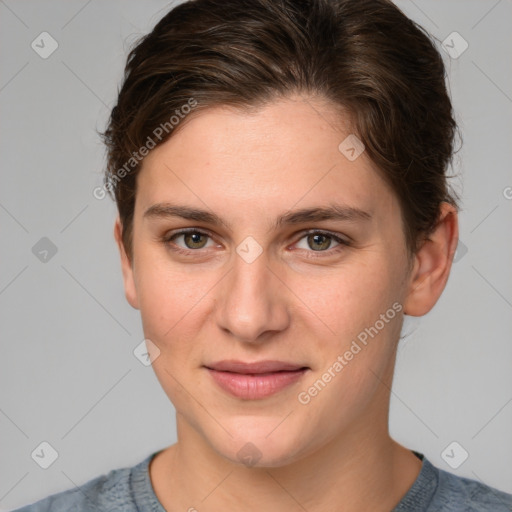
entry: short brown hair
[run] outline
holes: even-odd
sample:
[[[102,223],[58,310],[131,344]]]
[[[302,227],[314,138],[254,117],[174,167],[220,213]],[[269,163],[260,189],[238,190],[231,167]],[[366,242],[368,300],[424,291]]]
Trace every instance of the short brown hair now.
[[[133,158],[160,125],[169,125],[170,116],[194,100],[197,106],[191,117],[207,107],[227,105],[243,109],[254,108],[297,92],[322,97],[350,113],[352,132],[364,143],[367,153],[397,195],[401,207],[406,244],[412,255],[417,249],[420,235],[430,232],[438,220],[440,203],[445,201],[457,207],[456,195],[448,189],[446,172],[453,156],[453,141],[457,126],[446,87],[444,62],[430,35],[388,0],[194,0],[177,5],[161,19],[150,33],[143,37],[129,53],[123,83],[103,137],[107,150],[105,185],[115,198],[123,228],[123,244],[130,258],[132,254],[132,235],[137,175],[144,158]],[[156,143],[161,144],[177,130],[169,129]]]

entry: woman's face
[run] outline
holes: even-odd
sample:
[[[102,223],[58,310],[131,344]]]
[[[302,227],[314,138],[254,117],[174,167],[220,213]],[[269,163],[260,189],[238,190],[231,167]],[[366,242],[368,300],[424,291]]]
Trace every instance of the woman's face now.
[[[192,116],[172,138],[149,153],[137,178],[137,191],[133,225],[133,266],[124,261],[125,290],[130,303],[141,311],[144,333],[153,345],[153,366],[161,385],[177,410],[179,436],[194,436],[211,450],[235,462],[259,466],[280,466],[337,443],[381,434],[387,430],[387,407],[395,350],[402,322],[402,308],[409,286],[408,261],[398,201],[362,151],[360,156],[348,129],[344,129],[327,103],[296,97],[272,103],[252,115],[228,108],[213,108]],[[209,370],[219,361],[245,362],[280,361],[306,370],[257,377]]]

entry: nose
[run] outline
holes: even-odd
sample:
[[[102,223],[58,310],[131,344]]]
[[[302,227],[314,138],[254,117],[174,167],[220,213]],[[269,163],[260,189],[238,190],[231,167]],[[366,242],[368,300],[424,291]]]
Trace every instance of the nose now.
[[[273,337],[272,335],[284,331],[289,324],[290,319],[287,299],[291,295],[284,282],[284,276],[279,275],[279,272],[270,268],[264,251],[256,260],[249,263],[237,255],[231,270],[222,281],[221,286],[216,288],[216,307],[215,316],[218,327],[241,342],[246,343],[261,343]]]

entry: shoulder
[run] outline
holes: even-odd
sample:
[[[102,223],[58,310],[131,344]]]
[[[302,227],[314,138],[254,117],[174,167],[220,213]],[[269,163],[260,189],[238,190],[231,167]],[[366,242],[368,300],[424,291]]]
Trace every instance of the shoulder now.
[[[12,512],[77,512],[88,511],[92,512],[108,510],[114,512],[138,512],[131,495],[130,484],[130,479],[132,468],[126,467],[112,470],[108,473],[95,478],[78,487],[54,494],[32,504],[16,510]]]
[[[512,512],[512,495],[499,490],[472,479],[461,477],[440,469],[438,469],[438,488],[433,500],[431,506],[428,510],[437,511],[486,512],[490,511],[497,512]]]

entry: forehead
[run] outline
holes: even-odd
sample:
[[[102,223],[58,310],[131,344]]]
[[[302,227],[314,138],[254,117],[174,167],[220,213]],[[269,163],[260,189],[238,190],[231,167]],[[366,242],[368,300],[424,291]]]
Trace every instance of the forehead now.
[[[393,194],[364,151],[355,159],[346,157],[355,154],[344,151],[353,141],[348,119],[341,117],[339,111],[325,102],[297,97],[271,103],[255,111],[248,112],[227,107],[215,107],[194,113],[174,135],[147,155],[137,179],[137,206],[138,214],[155,203],[169,201],[178,197],[191,205],[214,208],[232,216],[256,213],[266,216],[288,209],[335,202],[371,212],[393,207]]]

